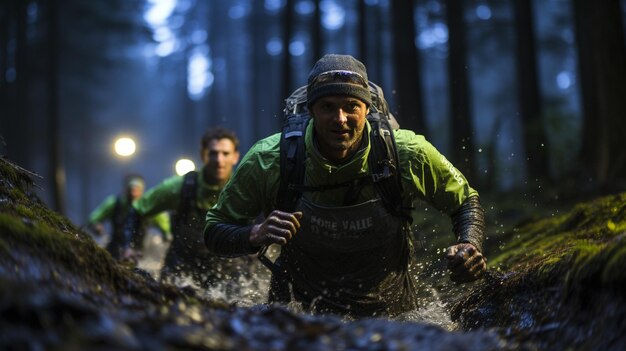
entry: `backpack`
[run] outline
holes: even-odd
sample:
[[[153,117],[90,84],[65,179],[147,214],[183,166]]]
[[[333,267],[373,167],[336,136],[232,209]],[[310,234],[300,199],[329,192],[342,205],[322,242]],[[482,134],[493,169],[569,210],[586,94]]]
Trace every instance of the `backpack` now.
[[[195,209],[195,205],[197,185],[197,179],[198,171],[190,171],[183,176],[183,182],[180,193],[180,204],[175,214],[174,221],[173,221],[178,230],[189,222],[189,217],[192,210]]]
[[[397,150],[392,130],[400,128],[395,119],[390,113],[381,88],[370,81],[369,86],[372,97],[372,103],[367,119],[371,126],[370,138],[371,146],[368,162],[371,173],[369,179],[374,185],[382,200],[385,207],[391,214],[401,217],[410,224],[412,220],[408,209],[402,207],[401,195],[402,190]],[[292,212],[303,192],[327,190],[344,186],[360,186],[353,182],[346,184],[340,184],[318,187],[304,187],[305,159],[306,155],[304,141],[305,130],[310,118],[309,112],[307,108],[307,99],[306,86],[302,86],[294,91],[286,100],[284,112],[285,117],[280,140],[280,182],[276,206],[279,210]]]
[[[123,227],[125,218],[125,215],[122,210],[123,196],[125,195],[120,195],[116,197],[116,198],[113,209],[112,220],[114,228],[113,230],[116,231]]]

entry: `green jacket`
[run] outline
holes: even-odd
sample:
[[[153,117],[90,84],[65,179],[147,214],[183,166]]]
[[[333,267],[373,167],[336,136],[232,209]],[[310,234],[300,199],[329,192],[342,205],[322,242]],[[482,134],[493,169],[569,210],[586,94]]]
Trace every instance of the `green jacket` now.
[[[207,213],[205,233],[214,224],[223,223],[248,225],[261,213],[267,215],[275,209],[276,199],[280,182],[280,134],[278,133],[257,142],[244,157],[230,181],[224,189],[216,205]],[[478,195],[465,178],[441,153],[422,136],[416,134],[412,131],[399,129],[394,132],[399,158],[403,191],[402,198],[404,207],[413,207],[415,200],[423,200],[449,215],[459,208],[466,198]],[[313,145],[313,124],[309,122],[305,138],[307,152],[305,178],[306,185],[314,186],[341,183],[364,175],[369,172],[367,159],[370,149],[369,144],[356,153],[349,162],[343,165],[336,165],[325,159]],[[330,192],[316,192],[305,195],[317,204],[327,206],[340,205],[339,201],[343,198],[342,189]],[[361,191],[359,199],[365,201],[377,196],[376,190],[370,184]],[[369,135],[370,126],[368,122],[366,135]]]
[[[125,197],[121,197],[121,202],[118,215],[115,212],[115,208],[118,196],[110,195],[91,212],[88,220],[88,224],[91,225],[109,220],[113,222],[113,227],[123,225],[123,220],[127,215],[129,208],[128,199]],[[155,212],[150,218],[146,224],[152,226],[159,228],[165,236],[169,236],[171,233],[171,227],[168,213],[164,212]],[[120,223],[114,223],[118,220],[114,217],[119,215]]]
[[[222,187],[218,185],[210,185],[204,179],[204,168],[195,173],[195,182],[196,191],[194,195],[195,203],[182,205],[181,201],[193,198],[183,194],[184,190],[185,176],[175,176],[165,179],[162,183],[147,191],[142,198],[133,204],[139,216],[143,217],[159,211],[172,210],[173,239],[164,261],[163,267],[161,271],[161,280],[176,282],[179,277],[186,276],[190,277],[197,286],[204,288],[223,285],[236,284],[240,276],[247,276],[250,280],[249,273],[253,266],[249,260],[245,258],[226,259],[217,256],[209,251],[204,244],[203,234],[206,212],[216,203]],[[177,213],[183,209],[185,213]]]
[[[183,184],[183,176],[176,175],[166,179],[156,186],[150,189],[137,201],[132,205],[141,217],[150,216],[161,211],[172,210],[178,210],[181,200],[181,191]],[[210,185],[205,182],[202,175],[204,171],[204,166],[198,173],[196,197],[195,207],[196,207],[204,212],[210,208],[216,203],[222,187],[215,185]],[[203,218],[205,213],[202,213]]]
[[[108,195],[90,214],[88,220],[88,224],[91,225],[103,222],[109,220],[113,220],[114,214],[114,210],[116,202],[117,202],[118,196],[114,195]],[[126,198],[122,198],[122,202],[125,214],[128,210],[128,203]]]

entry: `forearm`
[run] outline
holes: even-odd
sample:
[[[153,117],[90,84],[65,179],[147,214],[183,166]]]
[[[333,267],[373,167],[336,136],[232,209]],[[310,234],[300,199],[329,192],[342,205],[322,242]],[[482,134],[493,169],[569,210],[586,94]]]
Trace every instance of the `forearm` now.
[[[253,226],[244,226],[229,224],[220,224],[222,223],[212,225],[206,228],[204,234],[205,244],[208,250],[219,256],[226,257],[234,257],[247,255],[255,253],[259,250],[259,247],[253,247],[250,243],[250,233]]]
[[[87,224],[89,225],[101,223],[113,217],[114,208],[117,198],[114,196],[108,196],[105,200],[94,209],[89,215]]]
[[[473,245],[481,252],[483,251],[483,246],[485,225],[484,210],[480,204],[478,196],[469,196],[463,203],[460,208],[451,215],[453,230],[459,243],[469,243]]]

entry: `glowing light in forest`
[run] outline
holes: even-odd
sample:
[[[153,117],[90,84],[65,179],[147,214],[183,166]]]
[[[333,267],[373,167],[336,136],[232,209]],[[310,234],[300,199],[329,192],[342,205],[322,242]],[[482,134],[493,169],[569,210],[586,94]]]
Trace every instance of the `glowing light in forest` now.
[[[416,46],[421,49],[425,49],[437,46],[437,45],[444,44],[448,41],[448,29],[446,23],[439,22],[434,24],[430,27],[421,32],[416,38]]]
[[[228,14],[231,19],[239,19],[243,18],[247,15],[249,11],[248,7],[241,4],[238,4],[233,6],[229,8]]]
[[[183,158],[177,161],[175,165],[175,170],[177,175],[183,175],[191,171],[195,170],[195,163],[191,160]]]
[[[274,56],[280,55],[282,52],[282,43],[280,38],[274,37],[269,40],[266,44],[266,50],[269,55]]]
[[[164,25],[169,17],[173,12],[176,7],[177,0],[148,0],[150,8],[146,11],[144,15],[144,19],[151,25],[155,27]]]
[[[561,90],[565,90],[567,89],[573,84],[572,81],[573,81],[572,76],[569,71],[562,71],[557,75],[556,80],[557,85]]]
[[[155,29],[153,35],[153,39],[158,42],[163,42],[169,40],[174,37],[174,34],[170,28],[166,27],[160,27]]]
[[[172,39],[159,43],[156,48],[155,51],[156,54],[161,57],[165,57],[169,55],[175,51],[177,49],[178,45],[178,41],[172,38]]]
[[[204,43],[207,40],[208,36],[207,30],[199,29],[194,31],[193,31],[190,37],[191,42],[195,44],[200,44]]]
[[[301,15],[308,15],[314,12],[315,8],[315,5],[313,1],[306,0],[298,2],[295,6],[295,12]]]
[[[269,12],[276,12],[286,4],[286,0],[265,0],[264,5],[265,9]]]
[[[187,89],[190,97],[195,100],[198,100],[204,96],[206,89],[212,85],[214,81],[214,76],[211,70],[212,62],[208,56],[199,50],[199,51],[192,54],[189,59],[188,66],[188,70]]]
[[[491,18],[492,16],[492,12],[489,6],[485,5],[480,5],[476,7],[476,16],[482,20],[487,20]]]
[[[344,26],[345,20],[345,16],[346,14],[344,8],[340,6],[333,1],[328,0],[324,0],[320,2],[320,9],[322,13],[322,24],[326,29],[331,30],[335,30],[339,29]]]
[[[134,140],[128,137],[119,137],[114,143],[114,149],[117,155],[124,157],[130,156],[134,154],[136,150],[136,145]]]
[[[165,57],[176,51],[181,46],[176,36],[172,30],[172,26],[180,26],[182,25],[180,16],[173,20],[172,23],[169,23],[170,18],[173,14],[178,2],[177,0],[148,0],[147,10],[145,12],[143,17],[146,22],[153,30],[153,39],[158,43],[153,52],[160,57]]]
[[[289,48],[289,53],[293,56],[299,56],[303,55],[306,50],[304,42],[299,40],[295,40],[290,43]]]

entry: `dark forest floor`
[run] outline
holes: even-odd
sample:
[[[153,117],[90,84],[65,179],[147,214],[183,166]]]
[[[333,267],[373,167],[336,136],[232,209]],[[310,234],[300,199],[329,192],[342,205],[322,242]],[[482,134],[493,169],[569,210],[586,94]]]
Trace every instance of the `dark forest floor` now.
[[[608,350],[626,348],[626,193],[616,193],[584,201],[546,193],[537,195],[482,195],[489,224],[486,252],[490,264],[485,280],[462,286],[451,283],[440,268],[442,250],[453,241],[448,219],[429,209],[416,223],[418,254],[426,263],[423,274],[447,300],[446,309],[460,328],[454,332],[429,324],[378,319],[346,321],[333,316],[315,316],[294,312],[279,306],[258,306],[243,308],[221,301],[204,299],[193,291],[159,283],[147,275],[118,264],[86,234],[63,217],[53,212],[32,195],[32,181],[26,172],[0,158],[0,334],[0,349],[57,349],[142,350],[147,349],[252,350],[400,350],[424,349],[435,350],[570,349]]]

